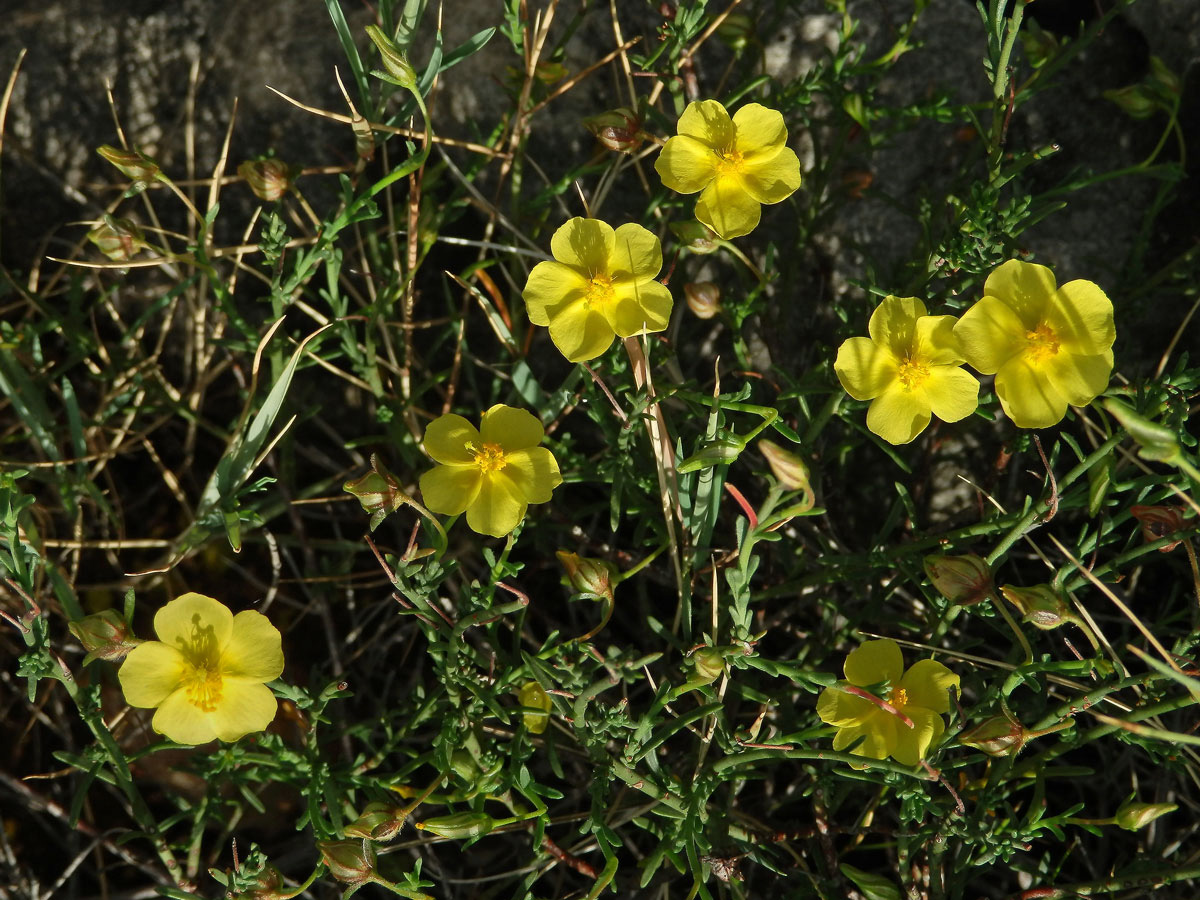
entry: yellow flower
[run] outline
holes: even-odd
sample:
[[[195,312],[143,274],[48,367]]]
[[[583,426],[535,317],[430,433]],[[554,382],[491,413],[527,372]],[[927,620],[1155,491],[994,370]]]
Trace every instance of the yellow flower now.
[[[277,700],[264,683],[280,677],[284,664],[280,633],[263,614],[249,609],[235,615],[221,602],[198,593],[187,593],[167,603],[154,616],[154,629],[159,640],[141,643],[132,650],[117,673],[125,698],[132,707],[158,708],[151,723],[155,731],[180,744],[203,744],[216,738],[231,742],[245,735],[266,729],[276,715]]]
[[[762,204],[776,204],[789,196],[801,185],[800,164],[795,152],[786,147],[787,129],[781,113],[753,102],[740,108],[731,119],[723,105],[713,99],[691,102],[678,121],[678,135],[668,139],[654,165],[665,186],[682,194],[702,192],[695,210],[696,217],[725,240],[748,234],[759,224]]]
[[[822,721],[838,728],[833,744],[834,750],[842,750],[863,739],[851,753],[876,759],[892,758],[904,765],[915,766],[939,740],[944,730],[941,715],[950,711],[949,688],[959,689],[960,678],[942,664],[932,659],[921,659],[905,672],[901,651],[894,640],[884,639],[865,642],[847,656],[843,671],[850,688],[827,687],[818,698],[817,711]],[[892,712],[866,697],[864,688],[880,685],[878,698],[896,711]]]
[[[894,445],[911,442],[928,424],[933,413],[946,422],[958,421],[977,409],[979,382],[962,368],[963,355],[953,331],[955,320],[953,316],[928,316],[923,302],[914,298],[888,297],[876,308],[868,323],[870,338],[852,337],[840,346],[834,367],[843,388],[857,400],[873,400],[867,412],[868,429]]]
[[[599,357],[611,344],[614,336],[627,337],[665,329],[673,306],[669,290],[655,279],[663,265],[660,239],[643,227],[630,223],[614,229],[601,220],[576,217],[562,225],[551,238],[552,261],[539,262],[532,270],[523,293],[531,323],[548,326],[553,342],[571,363]]]
[[[463,417],[451,414],[443,415],[428,425],[424,440],[425,449],[439,466],[421,476],[420,486],[427,508],[449,516],[466,512],[467,523],[473,531],[498,537],[509,534],[524,519],[528,503],[542,503],[550,500],[552,492],[562,481],[557,463],[549,450],[538,446],[544,435],[542,424],[530,412],[502,405],[496,405],[484,413],[478,430]]]
[[[1052,271],[1043,266],[1010,259],[991,273],[985,283],[984,296],[965,313],[954,328],[968,363],[984,375],[996,374],[995,387],[1003,409],[1019,428],[1044,428],[1058,423],[1065,414],[1067,404],[1084,407],[1107,388],[1114,360],[1111,348],[1116,336],[1112,303],[1095,283],[1077,279],[1058,288]]]

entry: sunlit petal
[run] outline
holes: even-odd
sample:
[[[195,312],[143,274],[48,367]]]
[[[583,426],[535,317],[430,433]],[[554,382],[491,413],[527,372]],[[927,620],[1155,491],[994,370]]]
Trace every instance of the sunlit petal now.
[[[438,466],[420,476],[419,485],[424,504],[431,511],[445,515],[458,515],[464,512],[475,500],[479,492],[483,477],[480,468],[476,465],[450,465]]]
[[[1115,339],[1114,313],[1112,303],[1104,292],[1093,282],[1082,280],[1075,280],[1063,285],[1052,297],[1045,313],[1044,321],[1056,332],[1065,351],[1084,356],[1097,356],[1109,350]]]
[[[1096,355],[1077,355],[1061,352],[1045,360],[1042,365],[1047,379],[1054,390],[1073,406],[1085,406],[1107,389],[1114,362],[1111,349]]]
[[[233,614],[228,608],[213,598],[190,591],[169,602],[157,611],[154,618],[154,630],[163,643],[181,650],[186,654],[212,653],[214,661],[219,650],[227,641],[232,630]]]
[[[710,146],[694,137],[681,134],[668,139],[655,162],[655,169],[666,187],[681,194],[692,194],[704,189],[715,178],[719,158]]]
[[[985,283],[984,294],[999,299],[1013,311],[1023,324],[1023,331],[1036,328],[1056,289],[1056,282],[1052,271],[1044,266],[1013,259],[1002,264],[990,274]]]
[[[853,337],[843,342],[839,348],[834,366],[839,381],[848,394],[858,400],[873,399],[884,391],[895,380],[897,373],[897,361],[891,353],[881,349],[867,337]]]
[[[551,239],[551,251],[555,260],[586,273],[593,274],[606,272],[609,259],[612,255],[615,239],[613,229],[605,222],[595,219],[576,217],[569,220],[555,232]]]
[[[942,365],[932,367],[924,386],[924,393],[933,414],[943,421],[948,422],[959,421],[974,412],[978,405],[979,381],[964,369],[957,366]]]
[[[468,445],[478,446],[481,442],[479,431],[463,417],[452,414],[445,414],[436,419],[426,427],[424,442],[425,450],[435,462],[455,465],[474,464],[474,457]]]
[[[216,732],[210,714],[206,714],[189,700],[186,691],[181,689],[171,694],[159,706],[152,720],[153,729],[176,743],[188,745],[203,744],[216,739]]]
[[[228,684],[228,679],[237,679],[262,683],[279,678],[285,665],[281,644],[281,634],[268,618],[255,610],[246,610],[234,616],[232,633],[222,652],[219,667],[222,676]]]
[[[561,309],[552,317],[549,329],[552,341],[570,362],[579,362],[592,359],[604,353],[611,344],[615,335],[611,326],[603,315],[589,308],[582,301]]]
[[[477,533],[500,537],[511,533],[524,516],[527,508],[526,500],[518,495],[516,486],[510,479],[496,476],[504,474],[500,472],[483,478],[476,499],[467,510],[466,515],[468,526]]]
[[[934,366],[959,365],[965,361],[959,341],[954,332],[957,319],[949,315],[933,316],[921,315],[914,324],[912,349],[914,355]]]
[[[661,244],[658,237],[642,226],[632,223],[627,223],[618,227],[615,232],[615,245],[609,268],[614,281],[628,279],[644,282],[652,279],[659,274],[663,263]]]
[[[961,316],[953,330],[967,362],[981,374],[994,374],[1010,360],[1024,349],[1026,328],[1018,315],[1010,306],[993,296],[986,296],[977,302]]]
[[[126,700],[132,707],[149,708],[157,706],[180,687],[186,670],[186,659],[179,650],[159,641],[149,641],[135,646],[118,669],[118,678]]]
[[[623,338],[646,332],[656,332],[664,330],[668,323],[672,307],[672,298],[669,290],[657,281],[650,280],[639,283],[630,282],[617,286],[610,312],[610,323],[617,335]]]
[[[868,332],[871,339],[881,346],[887,348],[898,358],[905,358],[913,349],[915,327],[918,318],[926,315],[926,308],[923,302],[916,298],[888,296],[882,301],[871,315],[868,325]]]
[[[224,685],[222,698],[216,709],[208,715],[208,721],[217,738],[231,743],[248,734],[264,731],[272,722],[278,710],[278,703],[271,690],[261,683],[232,682],[227,680]]]
[[[529,503],[542,503],[550,501],[552,490],[561,484],[562,480],[557,461],[548,449],[540,447],[533,447],[512,452],[506,455],[506,464],[500,474],[509,479],[515,487],[515,493],[520,495]]]
[[[689,104],[678,121],[677,129],[678,135],[689,135],[716,149],[728,148],[733,146],[735,134],[734,124],[724,106],[715,100],[700,100]]]
[[[480,427],[480,435],[483,442],[499,445],[506,451],[513,451],[537,446],[544,438],[544,429],[540,420],[527,410],[498,404],[493,406],[483,414]]]
[[[574,268],[556,261],[543,261],[535,265],[529,276],[523,294],[530,322],[544,326],[549,324],[549,308],[565,302],[581,299],[585,295],[588,283],[582,274]]]
[[[929,710],[909,705],[904,710],[905,715],[914,723],[914,728],[909,728],[902,722],[897,722],[896,733],[896,742],[890,755],[899,763],[909,766],[916,766],[925,757],[930,747],[943,734],[944,726],[940,717]]]
[[[1066,411],[1067,400],[1051,385],[1044,369],[1037,368],[1019,355],[1004,365],[996,376],[995,389],[1005,412],[1019,428],[1044,428],[1054,425],[1062,419]]]
[[[787,138],[787,128],[781,113],[757,103],[748,103],[739,108],[731,118],[736,131],[735,148],[748,161],[758,162],[762,158],[772,158],[783,148]]]
[[[850,694],[836,688],[825,688],[818,698],[817,711],[820,719],[827,724],[845,728],[863,724],[872,713],[879,708],[864,698]]]
[[[847,681],[859,687],[866,687],[886,681],[892,684],[898,683],[903,673],[903,660],[901,651],[896,642],[890,639],[879,639],[864,642],[847,656],[844,666],[844,674]]]
[[[960,677],[938,661],[930,659],[921,659],[909,668],[901,680],[900,687],[906,692],[908,705],[926,708],[937,713],[948,713],[950,709],[949,691],[952,687],[957,690],[960,686]]]
[[[743,186],[753,199],[762,204],[772,204],[780,202],[796,191],[801,183],[800,163],[794,151],[789,148],[783,148],[771,157],[763,157],[752,162],[746,162],[741,173]]]
[[[698,201],[695,212],[697,218],[724,239],[730,239],[748,234],[757,226],[761,216],[761,206],[746,190],[739,176],[731,174],[719,176],[705,188]]]
[[[907,444],[916,438],[929,424],[931,417],[931,405],[924,389],[909,389],[897,380],[891,384],[873,401],[868,409],[866,423],[869,430],[890,443],[897,445]]]

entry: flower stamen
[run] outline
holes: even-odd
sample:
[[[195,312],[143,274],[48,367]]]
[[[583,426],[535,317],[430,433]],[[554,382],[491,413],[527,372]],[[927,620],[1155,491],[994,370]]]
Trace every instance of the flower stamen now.
[[[743,155],[736,149],[731,148],[727,149],[719,150],[714,151],[718,157],[717,168],[718,175],[736,174],[742,172],[744,168],[744,162]]]
[[[493,443],[485,443],[477,449],[472,443],[468,448],[472,454],[475,462],[479,467],[483,474],[501,470],[506,466],[507,462],[504,450],[500,445]]]
[[[223,681],[220,670],[206,666],[193,666],[184,678],[183,685],[185,689],[188,701],[203,712],[208,713],[214,712],[221,701],[223,690]]]
[[[614,291],[611,277],[604,273],[598,273],[590,277],[584,301],[588,308],[601,307],[605,306],[613,299]]]
[[[918,357],[906,356],[901,362],[897,373],[897,377],[907,391],[913,390],[921,386],[927,379],[930,373],[930,367],[927,362]]]
[[[1044,323],[1040,323],[1035,329],[1027,331],[1025,335],[1028,356],[1034,361],[1041,361],[1058,353],[1060,349],[1060,341],[1055,331]]]

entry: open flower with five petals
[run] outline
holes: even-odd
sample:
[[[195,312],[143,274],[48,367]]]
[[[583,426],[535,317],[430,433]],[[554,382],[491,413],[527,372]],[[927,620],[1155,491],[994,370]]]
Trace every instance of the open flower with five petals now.
[[[786,146],[787,130],[782,114],[757,103],[744,104],[731,118],[723,105],[714,100],[692,101],[679,118],[677,135],[667,140],[654,166],[666,187],[683,194],[701,192],[696,207],[696,217],[725,240],[749,234],[759,223],[762,204],[777,204],[797,190],[801,182],[800,164],[796,153]]]
[[[553,489],[563,482],[557,463],[550,451],[539,446],[545,433],[540,421],[527,411],[499,404],[484,413],[478,430],[464,417],[452,414],[443,415],[428,425],[423,445],[438,466],[422,475],[419,482],[425,505],[432,511],[446,515],[458,515],[465,512],[468,526],[476,532],[498,537],[511,533],[524,517],[529,503],[549,502]]]
[[[929,423],[932,414],[947,422],[958,421],[977,409],[979,382],[960,366],[965,360],[953,332],[955,320],[952,316],[928,316],[924,304],[916,298],[887,297],[876,309],[868,322],[869,337],[851,337],[840,346],[834,367],[842,387],[857,400],[873,400],[867,412],[867,428],[892,444],[909,444]]]
[[[995,390],[1005,412],[1019,428],[1043,428],[1056,424],[1064,417],[1067,405],[1085,406],[1107,388],[1114,361],[1111,349],[1115,339],[1113,303],[1097,285],[1087,280],[1073,280],[1059,287],[1050,268],[1013,259],[994,269],[985,282],[984,296],[962,315],[954,329],[968,363],[984,375],[995,374]]]
[[[639,224],[627,223],[614,229],[601,220],[576,217],[562,225],[551,238],[552,261],[539,262],[532,270],[523,293],[530,322],[548,327],[553,342],[570,362],[581,362],[597,357],[610,347],[615,335],[624,338],[665,329],[673,305],[669,290],[655,279],[663,265],[660,239]]]
[[[284,664],[280,633],[265,616],[253,609],[234,614],[216,599],[196,593],[186,593],[164,605],[154,616],[154,628],[158,641],[146,641],[133,648],[117,673],[125,698],[132,707],[157,708],[151,723],[154,730],[179,744],[204,744],[216,738],[230,743],[245,735],[266,729],[277,712],[277,701],[265,683],[280,677]]]
[[[892,639],[866,641],[847,656],[844,666],[846,684],[826,688],[818,698],[817,711],[821,721],[838,728],[833,745],[835,751],[850,748],[853,754],[876,759],[891,757],[903,765],[914,766],[936,745],[945,729],[941,716],[950,711],[949,688],[958,689],[961,680],[941,663],[931,659],[920,660],[905,672],[900,648]]]

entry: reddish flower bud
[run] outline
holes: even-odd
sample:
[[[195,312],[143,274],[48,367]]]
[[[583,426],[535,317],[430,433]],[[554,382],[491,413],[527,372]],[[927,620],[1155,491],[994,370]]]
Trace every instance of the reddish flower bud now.
[[[104,159],[114,165],[133,182],[144,184],[161,176],[161,168],[153,159],[137,150],[125,150],[107,145],[103,145],[96,150]]]
[[[142,231],[130,219],[118,218],[105,214],[102,224],[88,232],[87,237],[106,257],[115,262],[124,262],[129,260],[146,245]]]
[[[958,738],[959,743],[974,748],[994,757],[1015,756],[1023,747],[1027,739],[1026,731],[1020,723],[1001,715],[987,718],[978,725],[960,734]]]
[[[1150,544],[1168,535],[1182,531],[1185,527],[1181,509],[1176,507],[1162,506],[1137,505],[1130,507],[1130,512],[1140,523],[1144,539]],[[1182,542],[1181,538],[1159,548],[1161,552],[1168,552],[1176,548]]]
[[[708,320],[717,315],[721,308],[720,300],[721,294],[719,286],[711,282],[700,282],[698,283],[685,283],[684,291],[688,307],[694,315],[703,320]]]
[[[99,613],[93,614],[68,624],[69,630],[88,652],[84,660],[85,665],[96,659],[115,661],[121,660],[136,646],[143,642],[133,636],[124,618],[114,609],[106,609]]]
[[[275,202],[282,198],[292,187],[296,173],[295,169],[279,159],[271,158],[244,162],[238,168],[238,173],[247,183],[257,198],[266,202]]]
[[[612,600],[615,585],[620,573],[616,566],[604,560],[584,557],[570,551],[558,550],[556,555],[565,572],[567,583],[574,592],[595,599],[605,599]]]
[[[958,555],[930,554],[923,559],[925,571],[936,590],[947,600],[960,605],[973,605],[989,597],[993,590],[992,576],[985,560],[975,554]]]
[[[1062,598],[1047,584],[1024,588],[1005,585],[1000,587],[1000,593],[1023,615],[1023,621],[1030,623],[1040,630],[1051,630],[1069,622],[1075,618]]]
[[[356,886],[375,880],[375,852],[371,844],[365,840],[331,840],[317,842],[316,846],[321,856],[321,860],[336,879],[346,884]]]
[[[633,110],[623,107],[583,119],[584,127],[594,135],[598,141],[608,149],[619,152],[631,153],[637,151],[644,141],[645,135],[642,129],[642,119]]]
[[[370,802],[364,809],[361,815],[343,831],[348,838],[357,838],[375,841],[389,841],[397,835],[405,822],[406,816],[403,807],[380,802]]]

